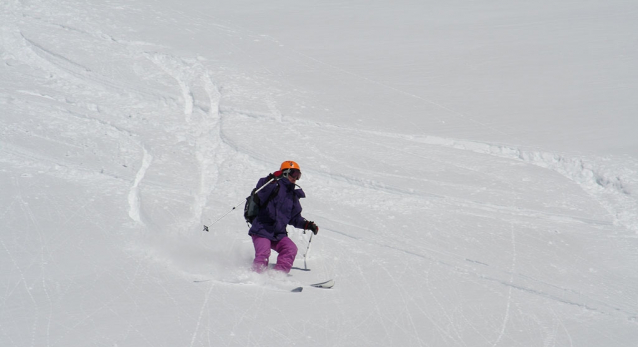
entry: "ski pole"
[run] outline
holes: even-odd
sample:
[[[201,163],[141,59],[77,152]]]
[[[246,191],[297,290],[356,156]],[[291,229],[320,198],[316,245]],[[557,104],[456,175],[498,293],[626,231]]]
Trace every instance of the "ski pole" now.
[[[311,230],[311,232],[308,244],[306,251],[304,255],[304,266],[305,270],[308,270],[307,265],[307,256],[309,252],[313,235],[314,234]]]
[[[244,203],[243,201],[241,202],[235,206],[230,210],[223,215],[212,223],[210,226],[212,226],[214,225],[229,214],[242,204],[242,203]],[[209,232],[209,226],[205,225],[204,226],[204,231]]]
[[[210,224],[210,228],[211,227],[227,216],[229,214],[240,206],[241,206],[241,204],[245,203],[245,198],[243,201],[239,203],[230,210],[223,215],[212,223]],[[259,188],[253,193],[255,194],[262,190],[264,188],[274,180],[277,178],[273,178]],[[209,232],[209,226],[205,225],[203,231]]]

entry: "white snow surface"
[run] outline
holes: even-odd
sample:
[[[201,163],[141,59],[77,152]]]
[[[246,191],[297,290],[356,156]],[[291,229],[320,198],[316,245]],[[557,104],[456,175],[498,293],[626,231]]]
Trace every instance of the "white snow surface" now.
[[[2,0],[0,12],[0,346],[638,346],[638,2],[619,0],[565,1],[301,1],[107,0]],[[307,258],[308,272],[293,270],[290,277],[250,272],[253,250],[240,209],[211,224],[244,200],[259,178],[275,170],[284,159],[301,164],[304,216],[320,226]],[[300,249],[294,266],[303,268],[309,236],[291,227],[288,233]],[[290,288],[335,278],[335,288],[289,293]]]

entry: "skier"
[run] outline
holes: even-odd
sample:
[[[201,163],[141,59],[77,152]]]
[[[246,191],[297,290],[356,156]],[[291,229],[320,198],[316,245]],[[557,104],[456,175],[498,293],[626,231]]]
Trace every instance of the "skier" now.
[[[253,270],[260,273],[267,269],[271,249],[278,253],[277,262],[274,269],[288,274],[291,269],[298,250],[294,242],[288,237],[286,228],[287,224],[305,230],[310,230],[316,235],[319,229],[315,223],[307,220],[301,216],[302,208],[299,199],[306,197],[302,189],[296,189],[296,181],[302,177],[299,165],[293,161],[286,161],[281,164],[280,170],[258,180],[257,188],[261,187],[273,178],[274,180],[255,195],[255,200],[260,207],[259,213],[253,221],[248,233],[252,238],[255,251],[255,258],[253,264]]]

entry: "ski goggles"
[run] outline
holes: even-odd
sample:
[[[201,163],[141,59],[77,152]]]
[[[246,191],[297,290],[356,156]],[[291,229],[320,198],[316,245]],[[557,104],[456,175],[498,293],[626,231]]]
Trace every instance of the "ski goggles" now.
[[[299,180],[301,178],[302,174],[300,170],[296,169],[290,169],[288,173],[288,176],[294,178],[295,180]]]

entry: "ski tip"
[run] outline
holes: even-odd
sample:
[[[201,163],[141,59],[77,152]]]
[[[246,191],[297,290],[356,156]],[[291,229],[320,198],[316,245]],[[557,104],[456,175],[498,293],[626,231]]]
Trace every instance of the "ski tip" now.
[[[301,292],[303,291],[303,287],[299,287],[292,289],[291,292]]]
[[[333,287],[335,283],[335,281],[331,279],[327,281],[313,284],[311,284],[312,287],[329,289]]]

